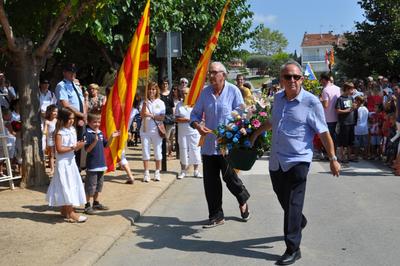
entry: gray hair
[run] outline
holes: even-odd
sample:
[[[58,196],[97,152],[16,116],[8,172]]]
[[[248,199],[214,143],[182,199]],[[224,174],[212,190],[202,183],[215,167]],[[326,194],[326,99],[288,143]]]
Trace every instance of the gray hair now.
[[[183,77],[181,79],[180,77],[180,82],[184,82],[188,83],[189,82],[187,78]]]
[[[289,65],[294,65],[299,69],[302,74],[303,72],[303,70],[301,65],[296,61],[291,59],[292,60],[290,60],[283,64],[280,68],[280,72],[281,74],[283,70]]]
[[[221,70],[224,74],[224,76],[227,76],[228,73],[225,66],[220,62],[219,61],[215,61],[213,62],[209,65],[215,64],[213,65],[218,65]]]

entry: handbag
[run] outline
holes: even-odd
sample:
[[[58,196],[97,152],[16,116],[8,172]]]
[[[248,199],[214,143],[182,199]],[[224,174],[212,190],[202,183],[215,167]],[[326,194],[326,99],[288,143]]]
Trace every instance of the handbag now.
[[[158,133],[161,138],[166,138],[166,130],[164,125],[163,122],[158,122],[153,118],[152,118],[157,127]],[[150,111],[148,112],[152,113],[150,109],[146,106],[146,108]]]
[[[156,122],[156,121],[153,117],[153,120],[155,123],[157,127],[159,136],[162,138],[165,138],[166,136],[166,130],[164,125],[161,121],[161,123]]]

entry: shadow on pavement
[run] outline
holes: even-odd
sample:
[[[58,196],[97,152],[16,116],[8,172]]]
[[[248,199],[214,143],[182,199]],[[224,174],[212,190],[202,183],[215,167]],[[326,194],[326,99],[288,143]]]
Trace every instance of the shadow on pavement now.
[[[205,229],[201,227],[207,221],[183,221],[174,217],[164,217],[142,216],[135,225],[136,227],[135,233],[144,239],[152,240],[152,242],[142,242],[137,244],[140,248],[149,249],[157,249],[168,248],[182,251],[195,252],[203,252],[220,254],[274,261],[280,258],[280,255],[268,254],[264,250],[274,247],[266,244],[284,240],[283,236],[277,236],[226,242],[209,240],[202,240],[201,232],[208,230],[214,230],[217,228]],[[226,217],[226,220],[240,220],[236,217]],[[147,226],[143,226],[139,224],[151,224]]]

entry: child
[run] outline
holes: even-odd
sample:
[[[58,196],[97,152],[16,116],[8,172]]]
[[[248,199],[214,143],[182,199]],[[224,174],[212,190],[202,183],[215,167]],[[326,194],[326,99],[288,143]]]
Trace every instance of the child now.
[[[84,145],[84,141],[77,141],[76,129],[73,126],[75,117],[73,112],[69,108],[64,108],[58,111],[58,119],[54,133],[55,139],[56,160],[55,167],[55,171],[46,195],[46,199],[49,203],[49,206],[62,206],[61,210],[61,214],[65,217],[67,222],[76,223],[81,223],[86,221],[87,217],[78,215],[74,210],[72,206],[79,206],[85,204],[85,193],[79,170],[76,164],[74,152],[80,150]]]
[[[351,152],[351,148],[353,144],[354,138],[354,127],[356,123],[355,118],[355,114],[354,110],[355,108],[355,104],[353,104],[353,99],[350,94],[350,93],[354,87],[353,83],[349,82],[345,82],[343,86],[343,94],[337,99],[335,108],[338,115],[339,133],[337,140],[340,153],[340,158],[343,163],[347,163],[350,158]],[[345,156],[345,149],[347,154],[347,159]]]
[[[87,153],[86,161],[87,173],[85,181],[85,188],[86,198],[85,213],[90,215],[94,213],[94,210],[106,210],[110,209],[99,202],[99,194],[102,190],[104,179],[104,172],[107,168],[105,163],[104,152],[104,147],[111,143],[113,138],[119,136],[119,132],[117,131],[112,134],[109,143],[105,138],[99,127],[101,122],[101,116],[93,113],[88,113],[88,124],[85,135],[85,149]],[[93,205],[92,207],[90,201],[93,197]]]
[[[376,158],[374,159],[379,159],[379,154],[380,156],[379,150],[381,139],[381,129],[380,124],[379,113],[373,113],[371,116],[370,138],[370,146],[371,150],[370,155],[371,153],[371,159]]]
[[[368,110],[364,105],[364,101],[365,101],[363,96],[357,96],[355,99],[357,110],[358,115],[357,116],[357,123],[355,127],[354,134],[355,132],[355,159],[358,160],[358,156],[361,149],[363,150],[364,154],[364,159],[366,158],[366,154],[368,150]]]
[[[46,109],[45,118],[44,128],[44,132],[46,135],[46,148],[49,159],[50,173],[50,175],[53,175],[54,171],[54,160],[55,150],[54,133],[56,126],[58,110],[56,105],[52,104],[53,105],[49,105]]]

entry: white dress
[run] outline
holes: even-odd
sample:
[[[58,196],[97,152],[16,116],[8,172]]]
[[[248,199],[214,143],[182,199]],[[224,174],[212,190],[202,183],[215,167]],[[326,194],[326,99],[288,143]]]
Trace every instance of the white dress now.
[[[49,203],[49,206],[61,206],[66,205],[79,206],[85,204],[86,200],[84,188],[78,168],[75,161],[75,156],[73,151],[60,154],[56,153],[55,171],[46,195],[46,199]],[[77,141],[76,132],[72,126],[71,128],[63,128],[59,130],[57,134],[62,136],[62,147],[71,147],[76,145]]]
[[[47,146],[49,147],[53,147],[55,146],[54,139],[54,133],[56,126],[56,119],[52,120],[54,121],[49,121],[47,129]]]

